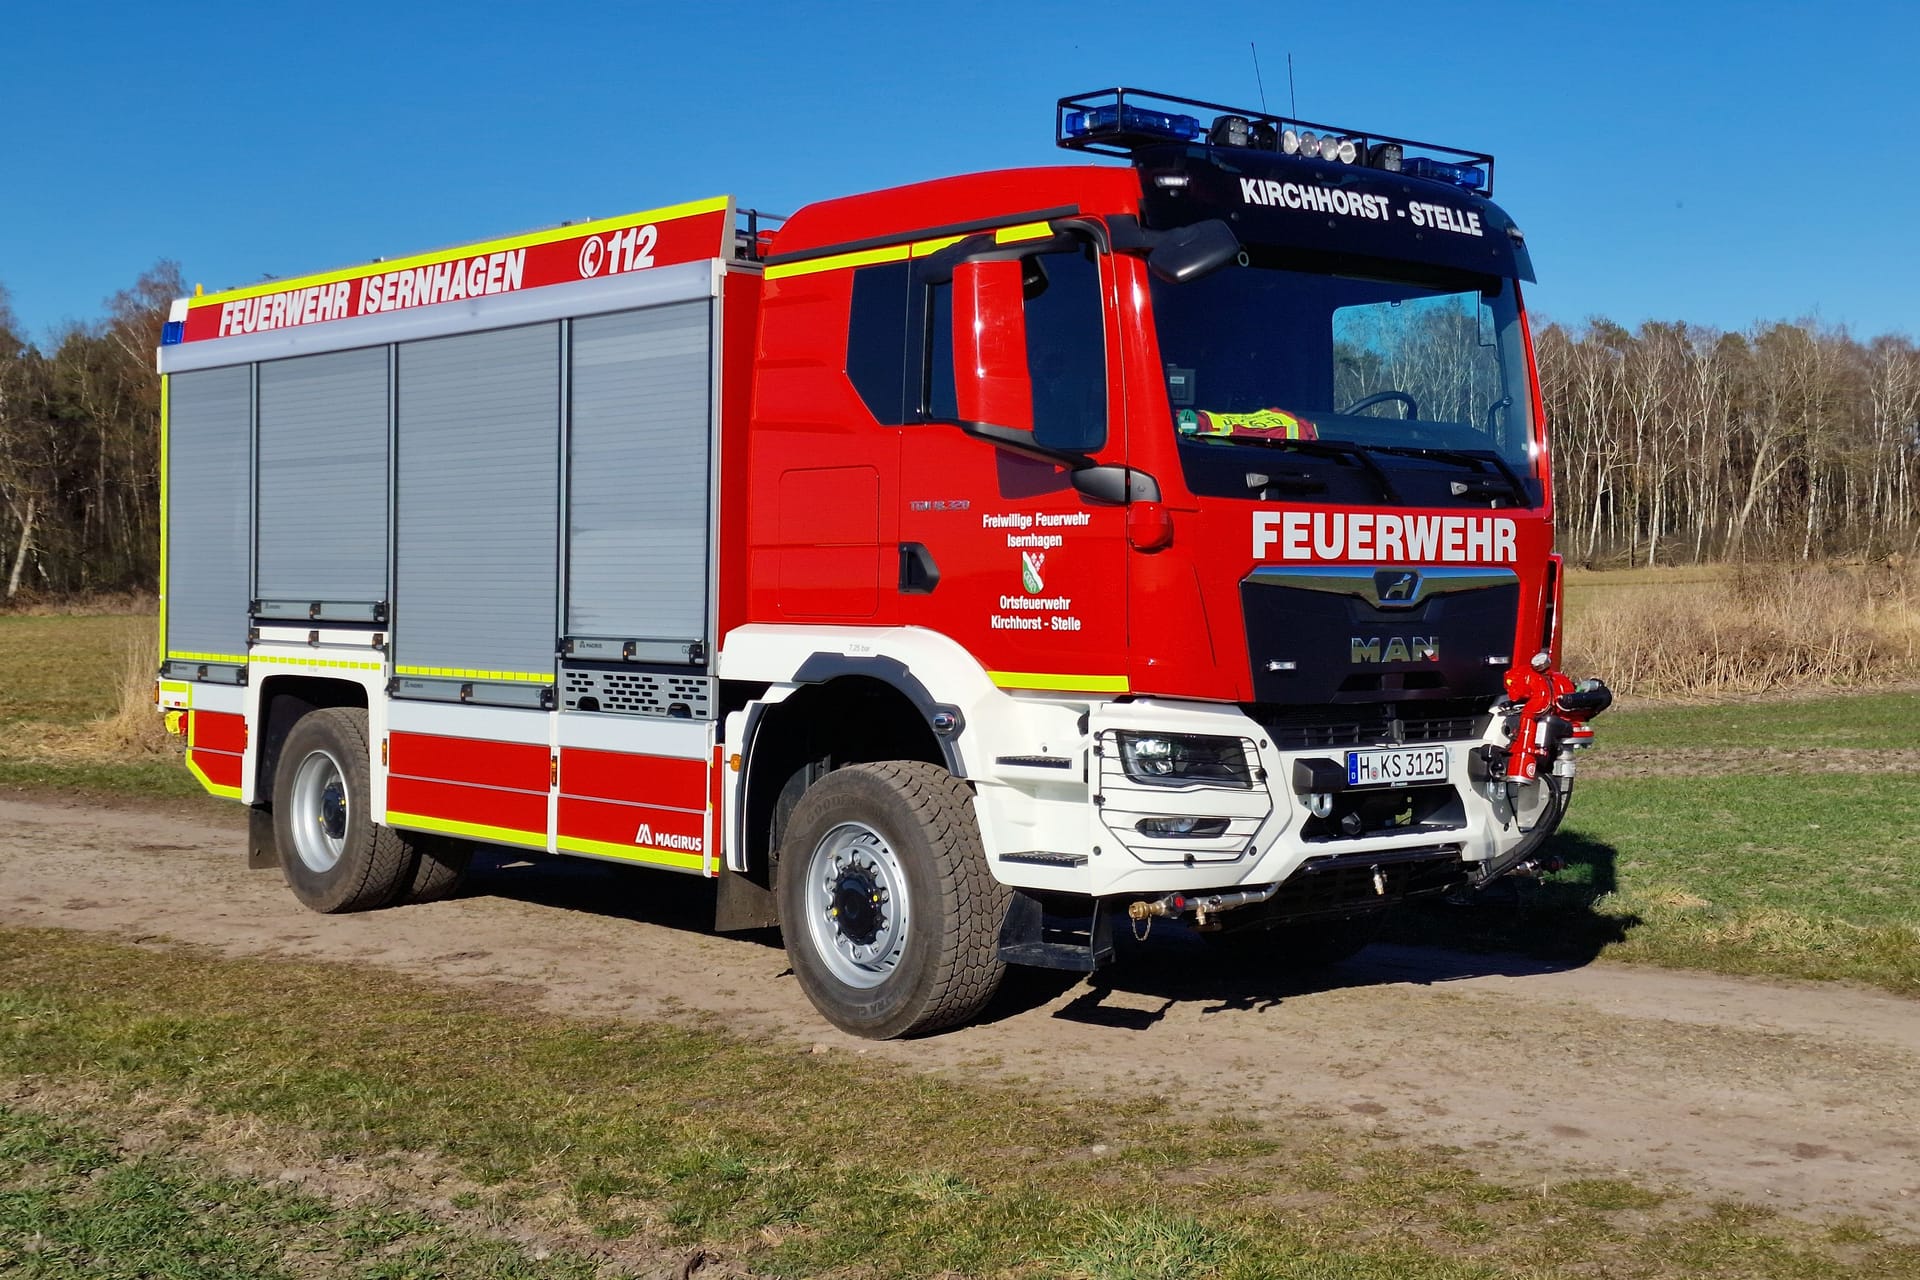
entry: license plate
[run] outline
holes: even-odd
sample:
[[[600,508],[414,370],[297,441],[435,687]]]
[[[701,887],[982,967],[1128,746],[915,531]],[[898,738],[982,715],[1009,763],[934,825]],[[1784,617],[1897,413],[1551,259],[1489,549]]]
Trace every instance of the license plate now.
[[[1349,787],[1393,786],[1421,782],[1445,780],[1448,775],[1448,753],[1445,747],[1420,747],[1346,752]]]

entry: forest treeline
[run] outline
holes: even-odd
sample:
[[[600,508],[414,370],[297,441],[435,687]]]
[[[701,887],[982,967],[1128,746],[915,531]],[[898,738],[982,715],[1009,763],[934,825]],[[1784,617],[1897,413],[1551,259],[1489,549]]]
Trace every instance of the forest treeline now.
[[[1657,564],[1736,559],[1912,556],[1920,536],[1920,349],[1906,337],[1853,338],[1841,329],[1810,322],[1760,324],[1739,333],[1680,323],[1648,323],[1631,330],[1600,318],[1575,327],[1545,323],[1534,335],[1554,452],[1561,547],[1574,563]],[[169,303],[186,292],[177,264],[163,261],[104,303],[104,315],[36,344],[21,330],[0,284],[0,584],[8,600],[154,588],[159,529],[158,380],[152,364]]]

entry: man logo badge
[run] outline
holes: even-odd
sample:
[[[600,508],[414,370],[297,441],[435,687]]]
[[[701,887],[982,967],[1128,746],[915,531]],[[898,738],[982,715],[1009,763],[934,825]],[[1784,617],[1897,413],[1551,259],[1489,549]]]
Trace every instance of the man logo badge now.
[[[1381,570],[1374,573],[1375,598],[1381,606],[1392,606],[1407,607],[1414,604],[1419,594],[1420,578],[1417,572],[1399,570]]]
[[[1350,638],[1350,663],[1355,665],[1364,664],[1416,662],[1439,662],[1437,639],[1432,637],[1388,637],[1384,640],[1380,637],[1357,637]]]

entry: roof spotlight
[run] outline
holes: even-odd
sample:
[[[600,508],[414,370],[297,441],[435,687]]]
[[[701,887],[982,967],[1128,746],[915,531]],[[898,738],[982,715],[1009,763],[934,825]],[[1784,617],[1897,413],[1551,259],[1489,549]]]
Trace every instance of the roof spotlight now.
[[[1366,163],[1371,167],[1390,172],[1400,172],[1402,167],[1403,149],[1401,145],[1396,143],[1380,143],[1370,148],[1367,154]]]
[[[1300,133],[1299,141],[1301,154],[1313,157],[1317,157],[1320,153],[1320,136],[1310,131]]]
[[[1335,145],[1332,158],[1336,158],[1341,163],[1352,164],[1356,159],[1359,152],[1353,139],[1341,138]]]
[[[1248,146],[1250,142],[1250,122],[1246,117],[1235,115],[1220,115],[1213,120],[1209,134],[1209,142],[1213,145],[1239,148]]]
[[[1301,138],[1298,132],[1291,128],[1283,129],[1280,136],[1281,150],[1288,155],[1293,155],[1299,152],[1301,148]]]

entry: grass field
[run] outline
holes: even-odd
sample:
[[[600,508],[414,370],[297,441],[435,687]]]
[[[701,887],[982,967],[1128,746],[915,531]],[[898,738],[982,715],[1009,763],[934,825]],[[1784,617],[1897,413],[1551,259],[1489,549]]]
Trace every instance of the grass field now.
[[[57,932],[0,930],[0,1274],[39,1277],[566,1277],[670,1274],[708,1250],[722,1256],[697,1274],[995,1275],[1095,1277],[1280,1276],[1311,1280],[1589,1276],[1920,1277],[1920,1248],[1887,1241],[1865,1221],[1812,1224],[1612,1178],[1519,1186],[1482,1173],[1465,1153],[1394,1143],[1306,1117],[1289,1124],[1192,1119],[1156,1097],[1097,1101],[889,1072],[846,1054],[811,1055],[690,1025],[592,1025],[353,966],[236,959]],[[1408,912],[1403,938],[1868,983],[1920,992],[1920,789],[1915,774],[1874,769],[1877,753],[1909,750],[1920,693],[1886,691],[1847,697],[1635,708],[1610,714],[1559,847],[1567,869],[1476,906]],[[139,720],[145,618],[5,618],[0,634],[0,785],[178,802],[198,793],[166,743]]]
[[[504,996],[473,995],[351,966],[229,959],[177,947],[132,947],[72,933],[0,930],[0,1273],[51,1277],[196,1276],[475,1277],[671,1274],[671,1262],[708,1249],[759,1274],[872,1276],[1296,1277],[1300,1280],[1464,1280],[1563,1276],[1920,1277],[1920,1247],[1886,1241],[1862,1220],[1812,1224],[1607,1177],[1522,1185],[1482,1175],[1462,1154],[1395,1143],[1324,1122],[1194,1118],[1160,1097],[1092,1098],[908,1074],[843,1053],[815,1054],[690,1026],[584,1024],[537,1013]]]
[[[0,616],[0,709],[0,787],[66,790],[180,800],[209,799],[185,770],[150,705],[155,625],[152,614],[79,616]]]

